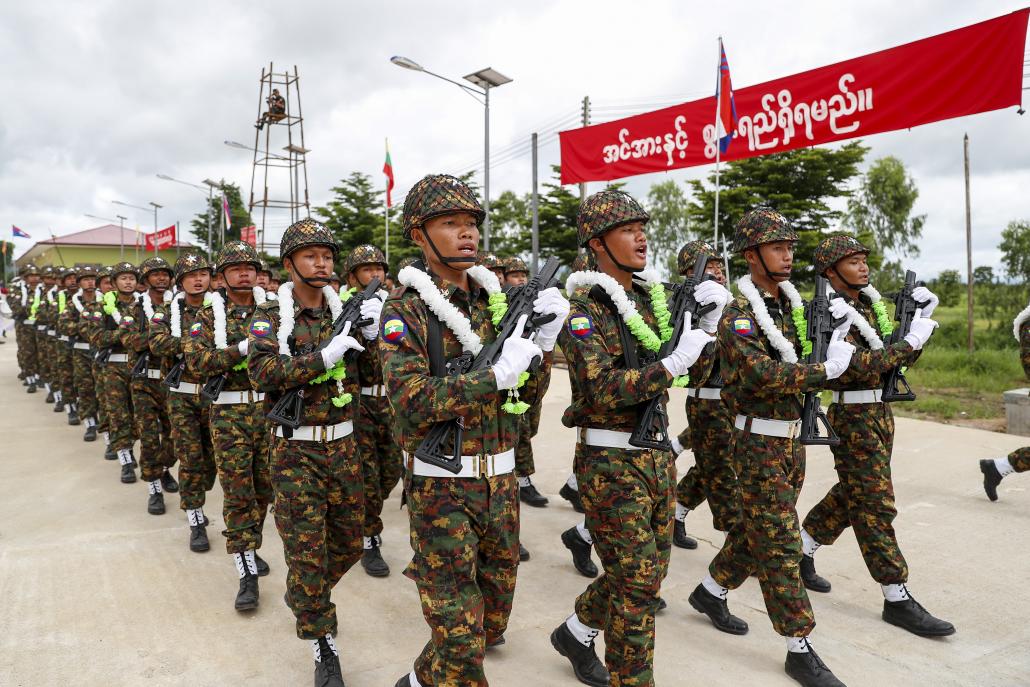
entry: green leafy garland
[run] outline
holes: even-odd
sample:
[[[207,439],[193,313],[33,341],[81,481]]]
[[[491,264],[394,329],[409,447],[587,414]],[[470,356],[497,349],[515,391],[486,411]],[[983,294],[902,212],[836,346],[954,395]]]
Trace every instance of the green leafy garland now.
[[[521,415],[529,410],[530,405],[520,400],[518,390],[525,384],[529,377],[529,373],[524,371],[520,375],[515,389],[508,390],[507,400],[501,406],[503,411],[510,414]],[[498,326],[508,309],[507,296],[502,290],[488,294],[488,309],[491,314],[491,321],[494,327]]]
[[[882,300],[871,303],[871,307],[875,314],[876,321],[882,337],[886,338],[892,335],[894,329],[893,324],[887,313],[886,307]]]
[[[803,357],[811,354],[813,347],[813,343],[807,338],[808,322],[805,316],[804,307],[793,307],[791,311],[791,316],[795,326],[797,335],[801,344],[802,352]]]
[[[341,383],[346,377],[346,364],[342,358],[330,368],[307,383],[310,385],[315,385],[331,381]],[[341,409],[353,401],[353,395],[347,391],[338,395],[331,397],[331,401],[334,406]],[[357,291],[357,287],[352,287],[339,293],[341,302],[345,302],[351,299]]]

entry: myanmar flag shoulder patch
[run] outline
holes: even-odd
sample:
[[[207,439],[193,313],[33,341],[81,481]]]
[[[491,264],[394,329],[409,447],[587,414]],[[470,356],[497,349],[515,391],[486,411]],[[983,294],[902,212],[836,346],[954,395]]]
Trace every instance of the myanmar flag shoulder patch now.
[[[382,327],[382,334],[383,340],[392,343],[396,343],[403,339],[407,332],[407,327],[405,322],[400,317],[392,316],[385,320]]]
[[[158,311],[154,313],[152,319],[151,317],[151,322],[156,323],[160,323],[164,319],[165,315],[163,311]]]
[[[579,340],[583,340],[589,337],[593,331],[592,319],[586,313],[574,313],[568,317],[568,329],[570,334]]]
[[[754,323],[749,317],[738,317],[733,320],[733,330],[736,334],[744,336],[749,336],[753,334],[755,330]]]
[[[197,322],[190,326],[189,332],[189,336],[194,337],[199,336],[202,330],[202,323]]]
[[[262,319],[256,319],[251,322],[250,333],[257,337],[263,337],[267,336],[271,328],[271,324],[268,320]]]

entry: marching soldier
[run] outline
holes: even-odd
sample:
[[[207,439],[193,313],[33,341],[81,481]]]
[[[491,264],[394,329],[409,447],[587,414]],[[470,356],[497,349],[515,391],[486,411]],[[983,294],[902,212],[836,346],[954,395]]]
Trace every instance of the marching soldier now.
[[[507,300],[495,275],[475,261],[484,211],[468,186],[449,175],[428,175],[413,186],[404,202],[404,237],[418,245],[424,257],[423,270],[408,266],[397,275],[401,286],[389,297],[383,315],[382,363],[387,390],[396,415],[393,434],[406,452],[405,484],[414,557],[404,574],[416,583],[431,636],[409,674],[399,679],[396,687],[487,685],[483,664],[485,648],[501,644],[511,610],[518,564],[519,511],[514,452],[519,425],[515,398],[531,405],[550,374],[552,351],[569,305],[556,288],[541,292],[533,305],[535,313],[555,315],[537,330],[535,343],[521,336],[521,326],[504,342],[502,352],[494,367],[455,376],[446,374],[445,362],[467,351],[474,353],[493,338]],[[419,460],[414,453],[434,423],[453,420],[463,423],[461,470],[456,474]],[[536,373],[521,377],[536,357],[542,361]]]
[[[686,534],[685,521],[687,514],[707,500],[712,514],[714,528],[728,533],[738,517],[740,509],[739,488],[729,452],[731,441],[733,419],[721,398],[721,378],[717,356],[703,386],[692,385],[686,389],[688,398],[686,406],[688,426],[673,442],[674,455],[678,455],[688,448],[692,449],[694,463],[677,485],[673,544],[683,549],[697,549],[697,542]],[[714,249],[704,241],[692,241],[682,247],[677,257],[678,274],[685,277],[692,277],[695,263],[702,253],[710,258],[706,272],[724,287],[726,280]]]
[[[211,274],[211,267],[203,256],[193,252],[181,254],[175,265],[175,283],[179,290],[171,302],[158,308],[150,321],[150,351],[168,362],[169,371],[164,383],[168,390],[167,408],[175,457],[179,460],[179,488],[180,508],[185,512],[190,530],[189,549],[195,552],[208,552],[210,545],[206,530],[208,521],[203,512],[206,494],[213,486],[217,475],[210,427],[211,403],[199,394],[205,380],[194,371],[186,369],[184,358],[185,342],[204,305]]]
[[[233,556],[239,578],[239,588],[234,604],[237,611],[255,610],[259,603],[258,577],[268,575],[268,565],[257,554],[263,539],[262,530],[272,495],[268,464],[269,432],[264,410],[264,394],[253,390],[247,375],[248,329],[256,308],[265,301],[264,290],[255,285],[260,260],[254,248],[242,241],[230,241],[217,254],[216,271],[223,279],[226,288],[209,294],[210,304],[204,308],[189,329],[183,345],[188,372],[217,386],[217,378],[225,378],[220,393],[212,402],[210,421],[216,467],[223,494],[223,513],[227,552]]]
[[[111,444],[110,419],[110,413],[107,408],[107,395],[105,391],[106,377],[106,366],[97,361],[94,354],[98,351],[93,343],[97,331],[101,328],[105,318],[105,314],[103,310],[105,294],[114,290],[111,266],[103,266],[97,272],[97,301],[95,305],[91,304],[87,301],[83,301],[84,309],[90,313],[89,321],[83,325],[82,331],[90,345],[91,352],[95,394],[97,401],[97,432],[103,437],[105,444],[104,460],[117,460],[118,456]]]
[[[128,354],[123,342],[123,333],[138,325],[135,320],[136,301],[135,290],[138,277],[138,269],[129,262],[119,262],[110,269],[113,290],[104,294],[101,310],[95,312],[94,317],[96,321],[90,332],[92,346],[98,356],[98,365],[102,368],[103,406],[107,414],[111,449],[121,465],[121,483],[132,483],[136,481],[135,467],[136,463],[132,453],[133,442],[133,415],[131,385],[131,369],[128,364]]]
[[[384,502],[400,479],[403,469],[401,451],[391,435],[393,413],[385,392],[380,361],[378,355],[364,355],[359,358],[360,402],[356,438],[363,465],[365,517],[363,533],[364,550],[361,563],[367,574],[376,577],[389,576],[390,569],[381,554],[383,523],[381,517]],[[349,289],[341,293],[341,298],[366,287],[373,278],[383,280],[388,266],[382,251],[372,245],[361,245],[352,250],[345,262],[344,269]],[[380,290],[381,300],[385,300],[388,292]]]
[[[1023,447],[1005,457],[993,459],[980,460],[980,469],[983,475],[983,488],[990,501],[998,501],[997,487],[1004,477],[1014,473],[1018,473],[1030,471],[1030,447]],[[1030,304],[1015,319],[1013,325],[1013,332],[1020,345],[1022,366],[1028,379],[1030,379]]]
[[[67,411],[69,425],[76,426],[81,423],[77,409],[77,398],[74,380],[73,360],[70,336],[64,329],[62,320],[66,311],[70,311],[70,301],[77,289],[77,270],[73,267],[65,267],[60,275],[54,328],[56,335],[54,342],[55,356],[60,397],[59,401],[55,405],[54,412]]]
[[[584,513],[582,502],[578,489],[578,483],[574,472],[570,472],[566,482],[560,489],[559,496],[570,503],[576,513]],[[580,251],[571,265],[570,273],[585,271],[596,271],[597,267],[591,251]],[[597,573],[595,566],[593,574],[588,575],[582,571],[585,576],[595,577]],[[585,524],[581,524],[585,533]]]
[[[686,327],[669,356],[658,360],[658,350],[673,335],[664,284],[633,279],[647,264],[647,240],[643,229],[650,217],[629,194],[607,189],[584,200],[577,220],[579,245],[593,253],[598,270],[572,273],[565,284],[573,306],[561,339],[572,388],[572,401],[561,422],[578,430],[574,469],[586,516],[586,525],[605,571],[576,599],[574,612],[550,634],[553,647],[570,661],[577,679],[590,686],[653,685],[654,618],[660,604],[660,585],[667,571],[671,546],[674,458],[670,451],[632,446],[629,439],[637,423],[637,406],[665,393],[677,377],[687,375],[713,337],[700,329]],[[724,305],[729,296],[725,289],[708,281],[695,292],[698,302]],[[595,654],[594,639],[603,631],[606,649],[604,665]],[[700,323],[714,332],[717,315]]]
[[[362,528],[365,517],[361,456],[353,433],[359,417],[359,362],[345,357],[349,350],[361,352],[361,358],[375,356],[381,300],[374,297],[361,303],[361,317],[370,321],[351,336],[350,325],[334,336],[334,324],[344,305],[329,280],[339,247],[328,228],[312,219],[305,219],[291,225],[282,237],[280,256],[292,280],[280,288],[278,300],[259,307],[249,327],[249,373],[254,386],[277,397],[288,389],[302,387],[299,427],[276,426],[272,454],[272,481],[275,494],[275,520],[282,539],[288,569],[286,602],[295,615],[297,637],[311,641],[315,661],[314,684],[318,687],[344,687],[335,639],[337,628],[336,606],[331,601],[332,590],[362,554]]]
[[[20,293],[11,305],[17,323],[18,357],[20,366],[25,376],[27,394],[36,393],[39,376],[36,319],[42,288],[40,271],[34,264],[28,263],[22,270],[21,274],[23,281],[19,289]]]
[[[75,391],[75,405],[73,409],[86,426],[86,431],[82,440],[89,442],[95,441],[97,434],[97,402],[89,340],[89,330],[92,314],[98,306],[98,299],[96,285],[96,270],[89,265],[78,269],[76,277],[77,288],[69,297],[59,323],[60,332],[66,339],[70,351],[73,380],[72,386]]]
[[[57,288],[57,274],[55,266],[47,265],[42,270],[43,293],[36,314],[37,347],[38,351],[38,363],[42,380],[47,393],[45,403],[50,404],[55,403],[57,389],[54,380],[54,353],[53,348],[56,302],[55,295]]]
[[[502,285],[505,283],[505,275],[504,262],[495,253],[486,251],[480,251],[477,261],[477,264],[481,265],[492,271]],[[402,264],[400,268],[407,266]]]
[[[341,280],[339,276],[336,272],[332,272],[330,280],[330,286],[339,294],[341,287]]]

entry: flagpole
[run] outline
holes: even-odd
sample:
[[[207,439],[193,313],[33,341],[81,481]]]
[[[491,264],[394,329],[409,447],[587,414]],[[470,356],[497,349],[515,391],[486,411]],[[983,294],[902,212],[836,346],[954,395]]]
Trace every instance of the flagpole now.
[[[714,133],[716,150],[715,187],[714,212],[713,223],[715,250],[720,251],[718,218],[719,208],[721,151],[721,142],[719,138],[719,125],[721,118],[722,81],[721,72],[723,50],[721,35],[718,39],[719,49],[718,53],[717,70],[716,109]],[[725,276],[728,282],[730,278],[728,264],[728,256],[723,248],[722,253],[724,260]]]
[[[384,236],[385,246],[385,254],[387,265],[387,269],[389,269],[390,260],[389,225],[389,210],[390,206],[389,202],[390,192],[390,177],[387,177],[385,185],[386,189],[384,196],[385,214]],[[390,162],[391,169],[392,171],[392,161],[389,154],[388,138],[384,138],[387,158]]]

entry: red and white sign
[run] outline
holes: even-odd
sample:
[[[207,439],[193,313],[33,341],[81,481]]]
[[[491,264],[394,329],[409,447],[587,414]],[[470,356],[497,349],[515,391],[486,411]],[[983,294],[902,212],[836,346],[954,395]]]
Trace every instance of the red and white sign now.
[[[155,250],[155,240],[157,250],[173,247],[176,241],[176,226],[172,225],[168,227],[146,235],[145,238],[145,251],[151,251]]]
[[[256,248],[257,238],[256,226],[252,225],[248,226],[242,227],[240,231],[241,237],[241,241],[245,242]]]
[[[737,121],[735,140],[720,157],[726,162],[905,128],[1021,104],[1023,63],[1029,7],[1004,16],[879,52],[734,91]],[[560,133],[562,184],[600,181],[713,163],[716,159],[715,98],[711,97],[632,117]]]

